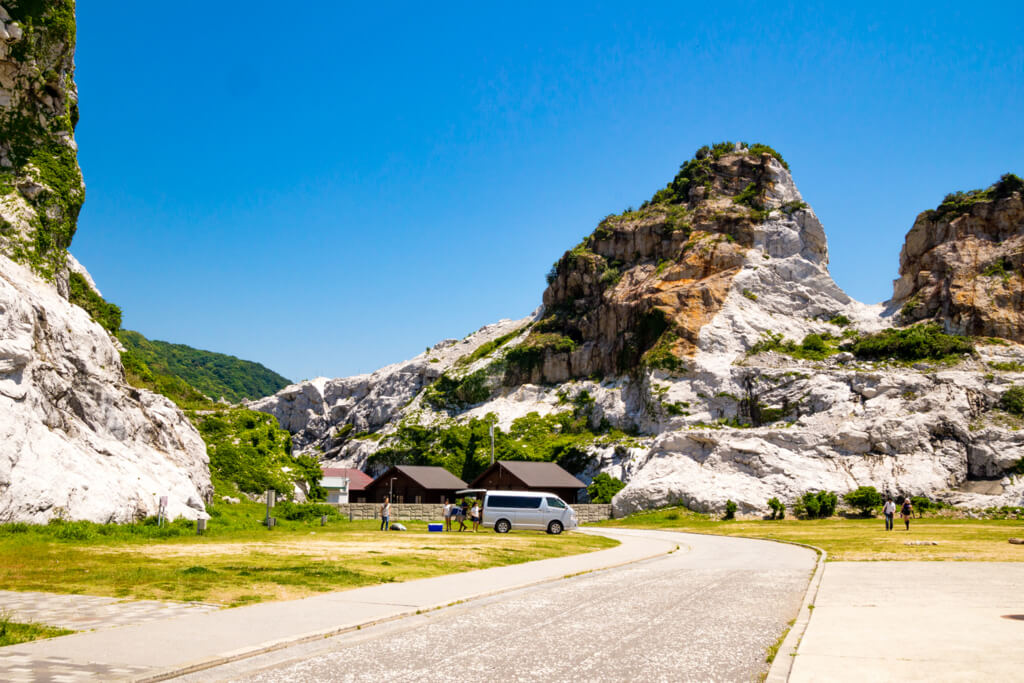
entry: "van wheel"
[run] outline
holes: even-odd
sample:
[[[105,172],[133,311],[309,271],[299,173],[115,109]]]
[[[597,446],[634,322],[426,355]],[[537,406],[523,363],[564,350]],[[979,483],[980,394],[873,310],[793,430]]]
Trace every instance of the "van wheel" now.
[[[508,533],[511,527],[509,520],[501,519],[495,524],[494,528],[497,533]]]
[[[552,521],[548,527],[548,533],[550,534],[557,535],[561,534],[563,530],[563,526],[561,522],[557,521]]]

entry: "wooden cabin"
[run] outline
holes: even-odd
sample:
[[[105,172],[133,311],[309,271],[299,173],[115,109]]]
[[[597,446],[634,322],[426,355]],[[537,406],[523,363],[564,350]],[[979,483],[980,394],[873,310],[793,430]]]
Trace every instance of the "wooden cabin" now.
[[[366,487],[366,500],[374,502],[383,502],[385,497],[391,495],[391,503],[442,503],[445,499],[454,500],[456,490],[466,489],[466,483],[442,467],[399,465],[391,468]]]
[[[585,488],[585,484],[556,463],[552,462],[526,461],[509,461],[503,460],[496,462],[479,475],[472,483],[470,487],[491,490],[522,490],[554,493],[570,504],[577,502],[579,489]]]

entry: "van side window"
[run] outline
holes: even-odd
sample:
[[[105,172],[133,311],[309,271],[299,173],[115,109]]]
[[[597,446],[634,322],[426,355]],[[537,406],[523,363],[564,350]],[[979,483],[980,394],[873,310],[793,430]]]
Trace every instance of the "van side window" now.
[[[503,508],[537,509],[540,507],[541,497],[516,496],[512,495],[489,495],[486,504],[487,507]]]
[[[558,498],[548,497],[547,496],[546,501],[549,507],[562,509],[566,509],[566,504]]]

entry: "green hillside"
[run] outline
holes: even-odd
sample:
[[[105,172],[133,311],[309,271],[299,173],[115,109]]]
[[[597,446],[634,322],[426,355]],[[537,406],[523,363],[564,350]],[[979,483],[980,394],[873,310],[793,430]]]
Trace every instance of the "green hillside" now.
[[[245,399],[254,399],[272,394],[290,384],[289,380],[258,363],[242,360],[233,356],[196,349],[185,345],[147,339],[140,333],[123,329],[117,332],[117,336],[126,349],[124,356],[126,369],[135,364],[144,366],[155,375],[179,378],[192,387],[215,400],[223,397],[234,404]]]

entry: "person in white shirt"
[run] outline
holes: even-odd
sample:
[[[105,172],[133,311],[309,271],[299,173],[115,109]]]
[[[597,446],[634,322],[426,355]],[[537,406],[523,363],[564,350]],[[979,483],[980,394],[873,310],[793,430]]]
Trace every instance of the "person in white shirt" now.
[[[883,507],[883,511],[885,519],[886,528],[887,532],[893,530],[894,521],[894,517],[896,506],[890,495]]]
[[[445,532],[451,532],[451,527],[452,505],[446,497],[444,500],[443,515],[445,527]]]
[[[470,511],[470,516],[473,526],[473,532],[477,532],[479,527],[480,521],[480,509],[478,501],[474,501],[474,503]]]

